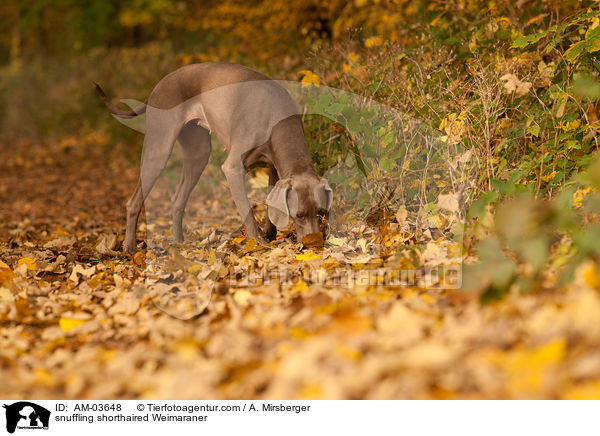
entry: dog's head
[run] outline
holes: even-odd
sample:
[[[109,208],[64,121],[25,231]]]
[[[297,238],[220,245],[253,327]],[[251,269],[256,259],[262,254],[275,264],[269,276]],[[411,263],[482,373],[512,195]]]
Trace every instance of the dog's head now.
[[[295,228],[298,242],[306,235],[321,231],[321,224],[327,217],[332,201],[332,191],[326,179],[317,176],[307,175],[300,175],[278,181],[272,189],[267,198],[269,220],[279,229],[287,227],[290,217],[294,220]]]

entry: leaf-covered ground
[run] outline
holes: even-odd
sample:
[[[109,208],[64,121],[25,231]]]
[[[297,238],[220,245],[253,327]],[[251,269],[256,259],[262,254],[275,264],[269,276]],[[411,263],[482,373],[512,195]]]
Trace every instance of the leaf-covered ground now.
[[[119,252],[125,221],[124,203],[135,185],[138,170],[115,152],[108,153],[92,139],[85,143],[64,141],[60,144],[18,143],[0,164],[0,398],[328,398],[600,398],[600,279],[593,264],[584,264],[569,287],[555,288],[552,281],[539,293],[510,295],[499,302],[481,306],[478,293],[411,286],[390,287],[355,284],[351,286],[325,286],[321,280],[308,280],[306,273],[332,275],[340,268],[355,272],[377,257],[369,250],[376,233],[364,227],[345,239],[337,236],[322,247],[302,247],[285,234],[267,248],[242,239],[235,211],[226,208],[231,199],[221,194],[209,202],[195,201],[187,212],[188,243],[174,247],[163,243],[169,237],[168,201],[155,201],[158,218],[141,227],[155,239],[150,248],[130,257]],[[390,230],[389,246],[421,244],[425,251],[405,260],[421,270],[433,263],[454,262],[439,256],[442,247],[451,251],[450,242],[424,229],[397,227]],[[270,266],[285,269],[295,280],[245,286],[236,273]],[[216,282],[212,291],[203,288],[206,278]]]

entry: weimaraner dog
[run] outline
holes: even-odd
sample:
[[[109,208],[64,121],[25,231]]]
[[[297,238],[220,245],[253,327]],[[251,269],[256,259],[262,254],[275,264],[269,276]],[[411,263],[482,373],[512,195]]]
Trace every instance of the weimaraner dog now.
[[[133,110],[125,111],[116,107],[96,83],[96,89],[111,112],[117,116],[131,118],[146,112],[146,130],[139,182],[127,205],[127,222],[123,250],[133,252],[137,249],[136,238],[137,222],[144,202],[171,155],[175,140],[179,142],[183,158],[183,175],[173,199],[173,233],[175,241],[183,242],[182,218],[186,204],[208,161],[211,151],[210,133],[214,132],[229,154],[221,167],[225,175],[234,201],[245,228],[247,237],[266,242],[260,232],[245,190],[244,177],[247,170],[265,166],[269,171],[268,210],[265,228],[266,239],[274,239],[278,228],[285,228],[292,216],[298,241],[308,234],[319,232],[321,221],[328,213],[332,200],[332,191],[325,179],[318,176],[314,169],[304,135],[301,117],[294,102],[285,89],[276,82],[249,68],[233,63],[210,62],[185,66],[167,75],[156,85],[145,104]]]

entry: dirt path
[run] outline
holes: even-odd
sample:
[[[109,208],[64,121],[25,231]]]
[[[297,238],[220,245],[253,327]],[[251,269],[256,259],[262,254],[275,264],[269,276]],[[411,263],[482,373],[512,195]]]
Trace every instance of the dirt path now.
[[[512,295],[496,305],[480,306],[476,294],[411,287],[376,287],[357,284],[349,287],[331,287],[306,279],[245,287],[234,281],[238,268],[282,266],[295,274],[310,271],[328,275],[341,263],[353,270],[365,268],[347,256],[360,249],[344,247],[300,251],[298,245],[282,239],[266,250],[229,232],[216,232],[190,217],[191,241],[174,252],[167,247],[132,257],[116,253],[124,222],[124,204],[135,182],[138,170],[99,147],[21,143],[0,164],[0,374],[0,396],[6,398],[484,398],[564,398],[597,397],[600,392],[600,297],[588,270],[579,270],[577,283],[569,288],[535,295]],[[169,315],[156,304],[165,294],[181,304],[177,308],[191,314],[186,298],[199,295],[205,277],[223,278],[199,313],[187,320]],[[168,239],[169,223],[158,220],[146,228]],[[143,269],[147,261],[161,260],[162,270]],[[233,232],[235,220],[228,213],[222,218]],[[199,202],[191,209],[222,207]],[[360,236],[367,244],[371,235],[363,231]]]

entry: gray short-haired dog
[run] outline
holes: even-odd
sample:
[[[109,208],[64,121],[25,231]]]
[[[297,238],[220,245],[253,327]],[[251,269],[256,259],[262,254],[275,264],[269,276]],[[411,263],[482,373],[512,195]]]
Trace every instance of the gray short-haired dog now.
[[[308,234],[319,232],[321,219],[328,213],[332,200],[332,191],[325,179],[318,176],[314,169],[304,136],[301,117],[293,100],[284,88],[264,75],[238,64],[210,62],[185,66],[167,75],[156,86],[144,106],[127,112],[116,107],[96,83],[96,89],[111,112],[119,117],[134,117],[146,111],[146,130],[139,182],[127,205],[127,220],[124,250],[131,252],[136,250],[136,235],[137,223],[143,203],[167,162],[176,140],[180,143],[183,160],[183,176],[173,199],[173,233],[175,241],[183,241],[182,221],[184,210],[190,194],[207,164],[211,151],[210,133],[214,132],[228,153],[222,168],[248,237],[264,242],[245,191],[244,176],[248,170],[259,167],[268,167],[269,177],[268,211],[265,232],[268,239],[275,238],[277,228],[287,227],[291,216],[294,220],[298,240]]]

